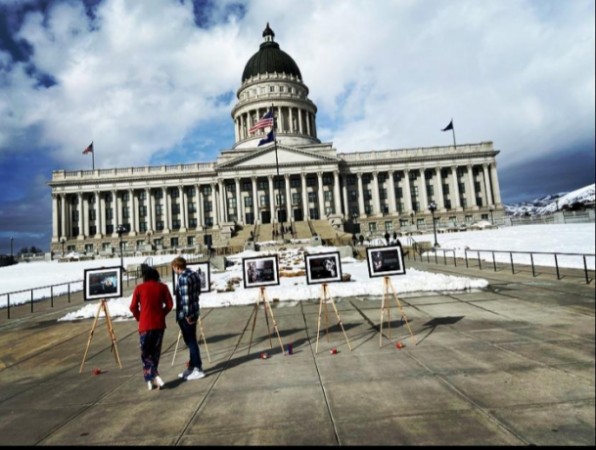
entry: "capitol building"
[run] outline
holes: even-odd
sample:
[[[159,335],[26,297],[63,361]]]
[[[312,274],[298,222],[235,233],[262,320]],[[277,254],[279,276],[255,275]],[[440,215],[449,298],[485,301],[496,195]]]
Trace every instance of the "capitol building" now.
[[[90,255],[118,254],[120,244],[126,253],[148,252],[199,251],[207,247],[224,252],[243,248],[244,243],[317,236],[333,244],[355,233],[371,236],[412,234],[417,231],[432,231],[434,222],[441,229],[456,228],[504,216],[498,180],[496,157],[499,153],[490,141],[457,145],[343,153],[330,142],[321,142],[317,135],[317,107],[309,97],[309,89],[302,78],[300,68],[290,55],[281,50],[273,31],[267,23],[259,49],[246,63],[237,92],[237,102],[231,111],[235,140],[231,148],[222,151],[215,161],[170,165],[70,171],[54,170],[50,184],[52,192],[52,251],[57,254],[73,251]],[[271,111],[274,117],[273,128],[258,121]]]

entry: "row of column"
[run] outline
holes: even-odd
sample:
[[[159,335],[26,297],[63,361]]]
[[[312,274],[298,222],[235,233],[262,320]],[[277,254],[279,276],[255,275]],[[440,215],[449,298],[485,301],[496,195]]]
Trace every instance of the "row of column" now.
[[[276,117],[277,133],[296,133],[316,137],[316,123],[314,113],[307,110],[293,107],[277,106],[273,106],[274,116]],[[249,133],[249,129],[270,109],[268,107],[249,111],[238,115],[235,119],[235,142],[253,137],[255,134]]]
[[[228,222],[230,217],[224,180],[220,179],[209,184],[193,185],[196,191],[192,200],[184,186],[177,186],[180,202],[180,231],[185,232],[189,227],[189,202],[194,202],[194,210],[198,231],[207,225],[206,218],[211,219],[210,225],[216,228],[223,222]],[[53,238],[70,237],[72,213],[65,194],[53,195]],[[333,171],[332,197],[329,204],[334,214],[341,215],[348,219],[349,209],[347,176],[340,177],[339,171]],[[404,212],[408,214],[413,211],[410,183],[410,172],[419,170],[418,187],[421,207],[427,212],[429,203],[424,169],[405,169],[401,186],[403,190]],[[493,164],[483,164],[484,194],[488,204],[497,205],[501,203],[496,168]],[[89,237],[90,224],[88,195],[79,191],[77,201],[79,238]],[[94,192],[96,209],[96,238],[106,236],[106,200],[100,191]],[[139,197],[134,195],[136,190],[128,189],[129,196],[128,205],[130,213],[129,222],[131,226],[130,236],[140,233]],[[145,188],[146,223],[147,231],[155,232],[157,228],[156,199],[149,188]],[[172,198],[166,187],[161,187],[164,224],[163,233],[168,233],[173,229]],[[117,237],[116,226],[124,222],[123,212],[124,204],[122,197],[117,195],[121,190],[112,190],[113,215],[111,222],[114,227],[113,237]],[[433,198],[439,211],[446,211],[445,207],[441,168],[436,168],[433,179],[434,193]],[[459,193],[457,166],[451,166],[450,189],[451,209],[462,209]],[[247,212],[241,193],[241,183],[244,178],[235,178],[233,182],[236,202],[236,216],[238,222],[243,223]],[[398,212],[394,174],[397,170],[388,170],[388,205],[390,215]],[[381,215],[378,172],[372,172],[372,215]],[[291,174],[283,174],[284,186],[277,193],[285,196],[285,202],[281,202],[280,207],[285,206],[289,218],[292,206],[292,201],[290,181]],[[317,172],[317,203],[319,217],[326,217],[323,178],[323,172]],[[301,207],[305,218],[310,214],[306,173],[292,176],[300,176]],[[468,165],[465,179],[467,184],[465,191],[468,205],[475,205],[473,166]],[[252,207],[255,221],[259,221],[259,204],[258,177],[251,177]],[[357,199],[359,216],[365,216],[363,173],[357,173]],[[268,175],[269,211],[273,213],[276,207],[273,175]],[[207,213],[204,209],[206,199],[211,199],[212,211]],[[211,195],[205,195],[199,187],[210,186]],[[275,214],[271,214],[272,222],[276,219]],[[340,194],[343,198],[344,211],[342,205]]]

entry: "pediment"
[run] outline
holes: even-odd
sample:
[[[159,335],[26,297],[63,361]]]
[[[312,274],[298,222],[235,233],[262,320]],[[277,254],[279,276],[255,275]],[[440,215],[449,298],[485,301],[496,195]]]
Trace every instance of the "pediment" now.
[[[280,166],[302,166],[328,164],[338,162],[337,158],[319,154],[315,152],[286,146],[282,146],[277,144],[277,153],[274,145],[248,152],[244,152],[236,158],[227,161],[216,167],[216,170],[245,169],[251,169],[261,167],[274,167],[278,162]]]

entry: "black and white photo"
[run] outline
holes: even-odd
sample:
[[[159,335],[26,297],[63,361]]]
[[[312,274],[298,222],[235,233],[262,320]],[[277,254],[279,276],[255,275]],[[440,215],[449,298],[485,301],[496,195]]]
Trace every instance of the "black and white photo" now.
[[[244,258],[242,261],[244,285],[245,288],[264,286],[275,285],[279,285],[279,270],[278,255],[272,255],[271,256]]]
[[[397,275],[401,275],[405,274],[405,267],[403,261],[403,251],[401,245],[392,245],[394,246],[371,247],[367,248],[367,260],[369,275],[371,277]]]
[[[329,253],[305,255],[305,264],[307,284],[325,283],[341,281],[342,276],[341,271],[341,261],[339,252],[331,252]]]

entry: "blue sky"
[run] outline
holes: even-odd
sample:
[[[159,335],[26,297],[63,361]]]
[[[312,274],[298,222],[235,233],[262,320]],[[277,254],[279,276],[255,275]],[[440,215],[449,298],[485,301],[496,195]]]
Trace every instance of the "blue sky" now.
[[[10,238],[14,238],[16,249],[33,245],[48,251],[51,234],[51,192],[48,185],[53,170],[91,169],[92,157],[81,152],[93,140],[96,168],[212,161],[233,143],[233,124],[230,114],[245,63],[258,49],[266,22],[270,23],[278,43],[297,62],[316,106],[319,138],[345,152],[446,145],[454,143],[452,133],[439,131],[453,118],[457,144],[491,141],[501,153],[497,158],[503,202],[510,203],[554,193],[571,191],[595,182],[595,9],[593,0],[341,0],[217,1],[147,0],[0,0],[0,253],[9,253]]]

